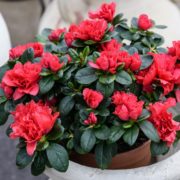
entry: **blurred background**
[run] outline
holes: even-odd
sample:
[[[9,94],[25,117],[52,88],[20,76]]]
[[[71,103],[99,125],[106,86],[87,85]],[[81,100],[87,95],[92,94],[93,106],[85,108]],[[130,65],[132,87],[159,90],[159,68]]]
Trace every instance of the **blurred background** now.
[[[71,23],[78,23],[82,19],[87,16],[87,11],[90,9],[94,9],[102,3],[108,1],[96,0],[0,0],[0,64],[3,64],[8,58],[8,51],[11,47],[33,41],[35,35],[39,32],[46,27],[55,28],[67,26]],[[157,19],[159,24],[164,24],[169,26],[169,28],[163,32],[167,41],[167,45],[171,40],[180,40],[180,8],[180,0],[174,0],[173,2],[169,0],[120,0],[116,0],[118,7],[118,11],[124,12],[128,18],[135,16],[141,13],[145,13],[149,14],[153,19]],[[5,135],[6,127],[4,126],[0,128],[0,180],[48,180],[44,175],[37,177],[33,177],[30,172],[30,169],[27,169],[19,171],[15,165],[16,149],[16,142],[9,140]],[[179,107],[177,107],[175,111],[179,111]]]

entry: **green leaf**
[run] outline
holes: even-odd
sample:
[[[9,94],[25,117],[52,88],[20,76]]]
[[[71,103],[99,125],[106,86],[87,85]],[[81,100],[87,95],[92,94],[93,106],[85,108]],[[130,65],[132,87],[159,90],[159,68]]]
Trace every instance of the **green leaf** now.
[[[4,108],[5,112],[10,113],[13,111],[14,111],[15,107],[15,105],[12,100],[10,100],[5,103]]]
[[[133,34],[129,31],[125,31],[121,33],[120,34],[121,38],[126,39],[131,41],[132,39]]]
[[[40,80],[39,84],[40,88],[40,92],[41,94],[45,94],[49,92],[51,90],[55,83],[52,76],[47,76],[49,77],[44,77]]]
[[[72,42],[72,46],[77,47],[84,47],[85,45],[83,41],[78,39],[79,40],[76,40]]]
[[[29,165],[32,161],[33,160],[33,156],[29,156],[27,153],[25,148],[22,149],[21,148],[17,154],[16,159],[16,165],[20,168],[24,168]]]
[[[66,149],[72,150],[74,146],[74,141],[72,137],[67,143],[66,147],[68,148]]]
[[[43,151],[48,148],[49,144],[49,142],[47,141],[41,141],[43,142],[39,141],[37,147],[38,152],[39,151]]]
[[[62,172],[66,172],[68,168],[69,164],[69,159],[68,154],[64,147],[58,144],[52,143],[48,148],[46,151],[49,162],[52,167],[58,171]]]
[[[84,42],[86,45],[92,45],[96,44],[96,42],[92,40],[88,40]]]
[[[53,128],[50,133],[47,133],[49,134],[45,137],[49,140],[56,140],[60,138],[63,134],[64,132],[64,128],[61,124],[61,123],[60,119],[58,119],[55,124]]]
[[[121,71],[117,73],[116,77],[116,81],[121,84],[124,85],[128,85],[132,84],[132,79],[130,75],[125,71]]]
[[[79,60],[79,55],[78,54],[74,49],[70,48],[68,51],[69,54],[73,60]]]
[[[98,115],[105,117],[109,116],[110,112],[109,110],[104,108],[105,109],[103,109],[98,110],[97,114],[98,112]]]
[[[91,129],[89,129],[85,131],[84,132],[81,137],[81,145],[82,149],[86,152],[90,152],[93,148],[96,142],[96,138],[94,134],[94,131]]]
[[[99,81],[100,83],[105,84],[109,84],[113,83],[116,77],[115,75],[102,75],[101,77],[100,75]]]
[[[8,114],[9,113],[5,112],[4,108],[4,104],[0,104],[0,126],[6,123],[6,122],[8,118]]]
[[[51,34],[52,30],[53,29],[47,28],[46,28],[42,30],[41,35],[47,37]]]
[[[34,49],[33,48],[29,48],[26,50],[25,51],[22,55],[21,57],[21,61],[22,63],[26,63],[28,61],[32,61],[34,57]]]
[[[142,63],[140,69],[141,70],[143,70],[149,67],[153,62],[153,57],[150,55],[142,55],[141,58]]]
[[[161,46],[164,42],[164,40],[163,36],[159,35],[160,34],[156,34],[154,33],[151,37],[150,35],[150,40],[151,44],[157,47],[157,46]]]
[[[73,108],[75,104],[74,98],[71,96],[67,96],[65,97],[61,100],[61,101],[59,105],[59,111],[61,114],[61,116],[65,116],[68,115]]]
[[[143,110],[138,120],[139,121],[145,120],[146,119],[150,117],[150,113],[147,109],[143,109]]]
[[[108,168],[108,166],[111,162],[112,158],[112,146],[110,145],[108,145],[104,143],[101,143],[97,145],[95,149],[95,155],[96,161],[99,167],[99,168],[104,169]]]
[[[101,43],[109,42],[111,39],[112,38],[108,35],[105,35],[103,39],[102,38]]]
[[[76,74],[75,77],[78,82],[78,83],[87,85],[92,83],[97,80],[97,77],[95,73],[95,70],[91,68],[87,67],[87,68],[80,69]]]
[[[156,142],[151,142],[151,152],[152,156],[156,156],[166,154],[169,150],[169,148],[165,142],[155,143]]]
[[[134,28],[138,28],[138,18],[134,17],[133,17],[131,21],[131,26]]]
[[[112,24],[115,26],[121,23],[121,22],[123,15],[121,12],[120,14],[116,15],[113,20]]]
[[[155,25],[155,28],[162,29],[166,29],[168,27],[164,25]]]
[[[132,54],[138,53],[138,52],[137,48],[133,47],[131,47],[128,49],[128,53],[131,55],[134,55]]]
[[[114,82],[113,82],[109,84],[103,84],[99,82],[97,82],[96,86],[96,90],[100,91],[105,97],[110,97],[114,91]]]
[[[119,140],[125,132],[125,130],[120,126],[112,126],[110,130],[110,135],[108,140],[112,143],[113,143]]]
[[[134,126],[126,131],[123,136],[123,139],[129,146],[133,146],[135,143],[137,139],[139,134],[139,130],[138,126],[134,125]]]
[[[5,95],[4,91],[1,87],[0,89],[0,97],[6,96]]]
[[[173,119],[178,122],[180,122],[180,115],[178,115],[173,118]]]
[[[107,126],[103,125],[99,128],[95,129],[95,135],[98,139],[103,140],[107,140],[108,139],[110,134],[110,130]]]
[[[6,71],[8,71],[10,69],[8,65],[9,64],[6,64],[0,67],[0,81],[2,81],[2,79]]]
[[[43,173],[45,169],[46,162],[46,158],[45,155],[42,155],[44,154],[39,152],[36,156],[31,166],[31,173],[35,176],[37,176]]]
[[[155,142],[159,142],[160,141],[159,136],[156,129],[155,128],[152,123],[146,120],[145,121],[141,121],[139,124],[140,128],[147,137],[151,140]]]
[[[7,100],[8,99],[4,96],[3,96],[1,97],[0,98],[0,104],[5,103]]]

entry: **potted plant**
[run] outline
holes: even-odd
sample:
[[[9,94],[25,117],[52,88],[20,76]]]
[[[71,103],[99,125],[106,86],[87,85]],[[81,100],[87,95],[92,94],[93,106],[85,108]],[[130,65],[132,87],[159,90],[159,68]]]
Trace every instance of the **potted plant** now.
[[[0,75],[1,79],[0,109],[1,115],[0,122],[2,126],[7,120],[10,124],[6,134],[12,139],[19,139],[16,163],[18,167],[23,168],[31,164],[32,175],[38,175],[44,172],[46,167],[53,168],[58,171],[63,172],[67,171],[69,164],[69,159],[77,163],[94,168],[107,169],[127,169],[150,165],[152,155],[166,154],[171,146],[179,141],[179,116],[173,118],[172,113],[168,112],[169,108],[175,106],[179,98],[180,73],[179,58],[180,41],[173,42],[173,46],[167,49],[160,47],[163,43],[163,36],[153,32],[151,28],[165,28],[165,26],[157,25],[144,13],[137,18],[133,18],[129,27],[122,14],[115,15],[115,3],[103,4],[98,11],[89,13],[89,19],[83,21],[78,25],[71,25],[69,30],[63,29],[51,30],[46,28],[42,34],[36,37],[37,42],[19,46],[10,50],[10,57],[7,63],[1,67]]]

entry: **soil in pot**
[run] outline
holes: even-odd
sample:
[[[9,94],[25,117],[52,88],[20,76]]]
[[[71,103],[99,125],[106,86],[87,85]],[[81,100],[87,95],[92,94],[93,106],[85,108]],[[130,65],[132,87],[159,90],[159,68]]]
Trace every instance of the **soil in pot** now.
[[[132,147],[130,147],[122,142],[119,142],[118,145],[119,146],[118,151],[120,153],[113,157],[112,161],[108,168],[109,169],[130,169],[139,167],[146,166],[151,164],[151,160],[150,143],[146,138],[139,138],[138,142]],[[70,154],[70,159],[75,162],[89,167],[98,168],[98,167],[95,160],[95,155],[92,153],[81,155],[74,152]]]

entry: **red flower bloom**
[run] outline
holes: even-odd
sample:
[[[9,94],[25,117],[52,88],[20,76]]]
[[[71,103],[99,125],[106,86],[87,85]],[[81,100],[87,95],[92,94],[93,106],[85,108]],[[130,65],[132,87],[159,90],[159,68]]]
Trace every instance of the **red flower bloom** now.
[[[119,61],[122,65],[124,62],[125,68],[125,69],[129,69],[133,71],[139,70],[139,69],[141,66],[141,61],[140,56],[136,53],[133,55],[129,55],[128,52],[124,51],[120,51],[118,57],[118,63]]]
[[[36,57],[40,57],[42,55],[43,51],[43,45],[39,43],[29,43],[27,44],[18,46],[14,48],[13,48],[9,51],[9,55],[10,59],[15,59],[20,57],[25,51],[25,50],[29,48],[33,48],[34,50],[34,56]]]
[[[26,94],[29,94],[34,96],[38,94],[39,88],[38,81],[40,77],[41,67],[41,65],[39,64],[33,64],[30,62],[28,62],[24,64],[24,65],[20,63],[17,63],[12,70],[7,70],[2,80],[2,82],[3,86],[15,89],[15,91],[13,95],[13,99],[15,100],[19,99]]]
[[[0,86],[0,88],[2,88],[6,97],[9,98],[11,98],[13,94],[13,92],[14,92],[12,88],[3,83],[1,83]]]
[[[78,29],[77,25],[72,24],[71,26],[70,24],[69,30],[65,35],[65,40],[67,45],[70,46],[72,45],[72,43],[76,38],[75,39],[75,34],[78,30]]]
[[[84,120],[84,124],[87,125],[92,125],[97,124],[97,117],[96,116],[92,111],[89,115],[87,120]]]
[[[62,34],[66,32],[66,28],[62,28],[64,29],[59,29],[53,30],[49,36],[48,37],[50,41],[59,41],[60,38]]]
[[[107,72],[107,71],[113,74],[117,73],[116,72],[116,69],[123,63],[119,62],[118,61],[118,53],[115,51],[102,51],[100,57],[96,60],[95,64],[94,62],[89,62],[89,65],[93,68],[101,70]]]
[[[177,102],[179,102],[180,104],[180,89],[178,89],[177,91],[176,89],[176,93],[175,91]]]
[[[14,139],[17,138],[23,138],[25,141],[27,145],[26,150],[27,148],[27,152],[30,156],[33,155],[37,145],[38,141],[45,135],[53,128],[55,122],[59,115],[59,113],[57,112],[53,114],[52,109],[45,105],[40,102],[38,103],[34,103],[36,102],[32,101],[26,104],[27,105],[21,104],[17,105],[17,106],[14,112],[12,112],[13,118],[14,116],[14,121],[11,125],[12,131],[14,131],[10,134],[10,138]]]
[[[150,104],[149,107],[150,112],[151,110],[151,115],[149,119],[154,125],[157,130],[160,137],[163,141],[167,142],[168,147],[169,146],[175,141],[176,135],[176,131],[180,129],[179,123],[175,122],[173,119],[172,113],[169,113],[168,110],[171,107],[176,105],[176,103],[175,99],[171,98],[170,98],[165,102],[157,102],[154,104]]]
[[[176,64],[176,58],[166,54],[153,54],[154,59],[154,63],[147,69],[139,72],[136,76],[137,79],[139,83],[143,84],[144,88],[145,87],[151,86],[154,81],[159,81],[160,85],[163,87],[164,91],[164,95],[166,95],[173,90],[174,86],[174,84],[179,84],[180,82],[180,68],[176,68],[175,62]]]
[[[138,22],[138,26],[141,30],[145,30],[145,31],[149,29],[153,26],[153,23],[151,19],[149,19],[148,15],[144,14],[143,14],[139,16]]]
[[[104,19],[109,22],[111,22],[113,19],[115,13],[116,5],[113,1],[112,3],[108,4],[106,3],[102,4],[100,9],[94,12],[89,12],[89,18],[94,19]]]
[[[58,57],[57,56],[50,53],[44,53],[42,58],[40,62],[41,64],[44,68],[48,68],[52,70],[53,72],[57,72],[58,71],[63,67],[64,63],[60,63],[60,61]]]
[[[116,106],[115,110],[113,114],[117,115],[120,119],[125,121],[130,120],[137,120],[140,115],[141,115],[144,103],[143,101],[138,101],[137,97],[133,94],[132,93],[128,93],[117,91],[117,93],[116,91],[112,97],[112,101]]]
[[[174,56],[178,59],[180,60],[180,41],[173,41],[173,46],[168,48],[169,52],[168,53],[173,56]]]
[[[122,46],[123,45],[119,43],[116,39],[112,39],[112,40],[101,45],[102,50],[105,51],[120,51],[120,49]]]
[[[96,109],[102,101],[103,100],[103,96],[100,92],[92,90],[88,88],[85,88],[83,91],[83,95],[84,99],[88,105],[89,106],[94,109]]]
[[[85,40],[101,41],[104,35],[107,28],[107,22],[104,20],[86,20],[82,22],[81,23],[78,27],[78,31],[76,32],[75,33],[75,38],[78,39],[84,40],[87,41]]]

